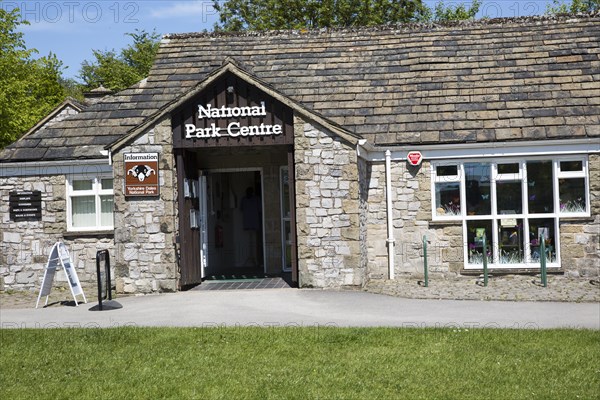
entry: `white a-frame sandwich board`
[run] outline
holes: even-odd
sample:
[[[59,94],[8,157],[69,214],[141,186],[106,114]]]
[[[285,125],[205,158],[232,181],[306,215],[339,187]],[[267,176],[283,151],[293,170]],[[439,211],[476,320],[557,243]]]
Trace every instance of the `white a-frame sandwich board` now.
[[[48,303],[48,297],[51,291],[54,277],[57,268],[61,265],[68,279],[70,289],[74,299],[76,306],[78,306],[76,295],[82,295],[84,303],[87,303],[87,301],[76,272],[68,251],[64,243],[60,242],[56,242],[53,246],[49,256],[42,283],[41,289],[36,304],[37,309],[42,296],[46,296],[45,305]]]

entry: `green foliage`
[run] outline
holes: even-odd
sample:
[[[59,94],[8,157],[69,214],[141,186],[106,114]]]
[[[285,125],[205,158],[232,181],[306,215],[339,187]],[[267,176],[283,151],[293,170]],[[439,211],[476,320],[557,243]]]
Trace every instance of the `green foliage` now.
[[[394,24],[407,22],[446,21],[473,19],[480,8],[481,0],[476,0],[468,7],[464,4],[446,6],[440,1],[433,10],[423,4],[421,0],[284,0],[230,0],[222,1],[214,0],[214,7],[219,13],[219,22],[215,26],[215,31],[227,31],[297,29],[306,29]]]
[[[566,3],[561,0],[553,0],[552,4],[547,4],[546,14],[552,14],[550,15],[558,14],[573,13],[571,14],[580,13],[587,13],[596,12],[600,11],[600,0],[574,0],[570,3]]]
[[[463,2],[462,4],[445,6],[442,1],[438,2],[435,6],[430,19],[437,22],[466,20],[473,19],[479,10],[481,5],[481,0],[474,0],[468,8]]]
[[[59,81],[64,90],[67,97],[70,97],[80,101],[84,100],[83,92],[83,88],[81,84],[74,79],[61,77]]]
[[[308,29],[338,27],[365,26],[392,24],[422,20],[428,8],[419,0],[227,0],[223,2],[215,0],[213,5],[220,15],[219,22],[215,26],[215,30],[229,31],[295,29]]]
[[[21,22],[18,9],[7,11],[0,7],[0,72],[0,126],[0,149],[14,141],[47,114],[65,98],[65,91],[60,82],[62,64],[52,52],[47,56],[36,59],[32,56],[38,52],[34,49],[27,49],[23,37],[23,33],[17,31],[18,26],[28,22]]]
[[[598,369],[600,335],[597,330],[485,329],[435,329],[291,327],[249,328],[245,327],[185,328],[126,328],[98,329],[91,322],[86,329],[1,329],[0,383],[2,399],[321,399],[597,399],[600,376]]]
[[[158,49],[160,36],[154,30],[151,34],[143,30],[139,31],[137,30],[133,33],[126,34],[133,39],[133,44],[129,45],[118,53],[114,50],[107,51],[93,50],[95,61],[84,60],[80,72],[80,76],[84,83],[84,89],[87,90],[95,89],[101,85],[112,90],[117,91],[122,90],[132,85],[147,76],[149,72]]]

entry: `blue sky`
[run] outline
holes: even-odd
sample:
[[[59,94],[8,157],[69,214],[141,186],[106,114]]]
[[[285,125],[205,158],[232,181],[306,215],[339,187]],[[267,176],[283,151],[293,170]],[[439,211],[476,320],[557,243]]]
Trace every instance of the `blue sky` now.
[[[155,29],[159,34],[193,32],[211,28],[217,20],[217,14],[213,7],[212,1],[186,0],[165,1],[161,0],[140,0],[136,1],[118,0],[45,0],[41,1],[21,0],[1,0],[0,5],[4,10],[21,9],[21,18],[29,21],[30,25],[21,27],[28,48],[36,48],[42,56],[54,52],[67,68],[63,74],[67,77],[76,78],[83,60],[93,60],[92,49],[102,50],[121,49],[131,42],[131,38],[124,34],[140,29],[151,31]],[[510,17],[543,14],[549,0],[484,0],[479,16],[498,17]],[[457,0],[446,0],[445,4],[457,3]],[[435,1],[425,1],[431,6]]]

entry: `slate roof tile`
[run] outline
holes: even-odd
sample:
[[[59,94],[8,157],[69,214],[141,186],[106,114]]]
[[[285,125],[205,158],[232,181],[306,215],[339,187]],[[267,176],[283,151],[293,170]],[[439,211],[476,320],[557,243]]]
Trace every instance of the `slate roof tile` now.
[[[44,155],[44,158],[51,160],[54,159],[70,159],[74,158],[74,152],[77,147],[50,147]]]
[[[39,144],[41,140],[40,138],[32,139],[27,138],[19,141],[14,144],[14,148],[30,148],[35,147]]]
[[[39,159],[43,159],[44,155],[48,149],[44,147],[37,147],[33,148],[14,148],[11,154],[10,161],[35,160]]]
[[[65,138],[58,137],[56,138],[50,138],[44,139],[44,145],[48,146],[49,147],[61,147],[66,145],[68,140],[69,139]]]

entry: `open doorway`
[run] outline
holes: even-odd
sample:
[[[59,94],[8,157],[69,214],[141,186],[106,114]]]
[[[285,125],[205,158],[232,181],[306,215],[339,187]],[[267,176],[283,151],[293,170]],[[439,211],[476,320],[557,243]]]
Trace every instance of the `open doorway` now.
[[[263,186],[262,171],[258,169],[238,169],[234,170],[220,170],[210,171],[207,178],[207,216],[208,224],[207,228],[208,240],[207,247],[208,257],[205,275],[207,279],[232,278],[246,278],[262,276],[266,273],[264,242]]]

